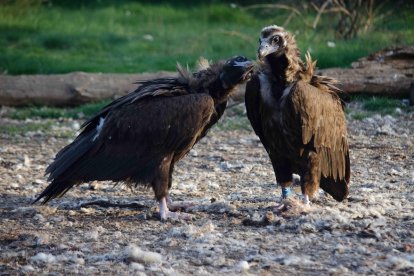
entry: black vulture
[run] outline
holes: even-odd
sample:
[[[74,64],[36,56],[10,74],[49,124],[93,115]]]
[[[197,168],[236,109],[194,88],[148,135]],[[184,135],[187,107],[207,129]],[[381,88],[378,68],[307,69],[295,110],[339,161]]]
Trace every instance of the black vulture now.
[[[178,65],[178,77],[157,79],[140,82],[140,86],[133,92],[114,101],[106,106],[96,115],[85,122],[82,126],[82,130],[75,140],[58,152],[54,160],[46,170],[50,183],[34,202],[43,199],[43,203],[63,195],[75,185],[90,181],[111,180],[117,182],[123,182],[136,186],[140,184],[151,186],[159,203],[161,220],[165,220],[169,217],[178,217],[176,213],[170,212],[167,205],[168,193],[172,183],[172,176],[175,163],[184,157],[192,148],[222,116],[230,96],[236,86],[248,79],[253,68],[253,63],[241,55],[225,61],[221,61],[211,65],[203,61],[198,72],[192,73]]]
[[[306,63],[302,62],[294,37],[280,26],[272,25],[262,29],[259,41],[260,45],[258,49],[258,68],[253,74],[251,79],[246,86],[245,102],[248,117],[255,132],[259,137],[270,158],[276,177],[277,182],[282,188],[282,198],[286,198],[291,194],[292,174],[296,173],[300,175],[303,200],[306,205],[320,187],[338,201],[344,200],[349,192],[350,170],[350,164],[346,120],[343,108],[343,104],[339,96],[340,90],[335,86],[336,80],[314,74],[316,64],[307,52]]]

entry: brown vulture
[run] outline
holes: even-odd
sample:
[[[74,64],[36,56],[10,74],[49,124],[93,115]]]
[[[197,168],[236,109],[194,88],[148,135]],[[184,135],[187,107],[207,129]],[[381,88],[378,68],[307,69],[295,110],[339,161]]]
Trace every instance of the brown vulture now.
[[[140,184],[151,186],[159,203],[161,220],[171,217],[179,217],[177,213],[170,212],[167,205],[168,193],[172,183],[172,176],[175,163],[184,157],[191,149],[223,115],[229,97],[236,86],[248,79],[253,68],[253,63],[242,56],[233,58],[210,65],[205,61],[201,63],[199,72],[191,73],[177,65],[178,78],[163,78],[140,82],[140,86],[133,92],[110,103],[97,114],[82,125],[82,130],[75,140],[58,152],[54,160],[46,170],[50,183],[34,202],[43,199],[43,203],[64,194],[75,185],[94,180],[103,180],[122,181],[136,186]]]
[[[347,196],[349,191],[350,167],[346,121],[341,100],[338,95],[339,90],[334,86],[336,80],[314,74],[316,62],[312,62],[309,52],[306,56],[306,64],[301,61],[300,54],[293,36],[282,28],[275,25],[262,28],[259,41],[260,45],[258,49],[258,67],[251,79],[246,86],[245,103],[248,117],[255,132],[259,137],[269,156],[275,173],[277,182],[282,188],[282,198],[287,198],[291,193],[290,189],[293,172],[299,174],[301,178],[301,188],[304,202],[306,205],[320,187],[338,201],[344,200]]]

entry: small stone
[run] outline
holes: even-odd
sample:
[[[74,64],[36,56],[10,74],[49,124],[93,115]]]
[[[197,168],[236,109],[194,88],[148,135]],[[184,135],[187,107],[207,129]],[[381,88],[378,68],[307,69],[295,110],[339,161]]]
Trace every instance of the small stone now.
[[[28,155],[25,154],[24,157],[24,166],[28,168],[29,167],[31,166],[31,161]]]
[[[13,182],[9,184],[10,188],[16,189],[19,188],[19,184],[14,182]]]
[[[52,263],[56,262],[56,257],[54,255],[41,252],[36,255],[32,257],[31,258],[32,261],[36,263]]]
[[[327,46],[331,48],[334,48],[336,46],[335,42],[329,41],[327,41]]]
[[[142,264],[134,262],[131,262],[130,264],[130,268],[135,271],[141,271],[145,270],[145,268]]]
[[[161,263],[162,261],[162,257],[159,253],[147,251],[142,250],[142,249],[135,245],[131,245],[126,248],[126,253],[127,257],[130,261],[148,264],[155,263]]]
[[[248,262],[246,261],[241,261],[237,264],[236,269],[237,267],[237,271],[243,272],[249,270],[250,266]]]
[[[75,130],[79,130],[80,129],[80,125],[79,122],[75,121],[74,120],[71,124],[71,128]]]
[[[38,184],[41,185],[47,183],[43,180],[39,179],[35,179],[33,182],[34,184]]]
[[[37,214],[32,218],[36,221],[41,222],[45,221],[45,217],[44,219],[43,215],[39,214]]]
[[[154,39],[154,37],[150,34],[146,34],[142,36],[143,39],[149,41],[153,41]]]
[[[34,272],[35,270],[35,268],[31,265],[26,265],[21,268],[21,269],[23,273],[25,273]]]

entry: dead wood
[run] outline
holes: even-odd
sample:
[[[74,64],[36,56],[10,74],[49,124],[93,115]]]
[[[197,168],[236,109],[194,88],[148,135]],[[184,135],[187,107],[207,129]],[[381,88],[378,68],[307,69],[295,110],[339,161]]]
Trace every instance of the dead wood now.
[[[165,72],[134,74],[106,74],[74,72],[75,73],[52,75],[22,75],[18,76],[0,75],[0,105],[11,106],[43,105],[52,106],[75,106],[81,104],[116,98],[134,90],[137,86],[136,81],[164,77],[176,76],[175,72]],[[316,73],[336,78],[339,82],[339,86],[344,92],[352,94],[359,93],[404,98],[410,98],[410,86],[413,81],[414,71],[414,46],[385,49],[352,63],[352,68],[333,68],[320,70]],[[231,99],[236,103],[244,101],[245,86],[241,85]]]

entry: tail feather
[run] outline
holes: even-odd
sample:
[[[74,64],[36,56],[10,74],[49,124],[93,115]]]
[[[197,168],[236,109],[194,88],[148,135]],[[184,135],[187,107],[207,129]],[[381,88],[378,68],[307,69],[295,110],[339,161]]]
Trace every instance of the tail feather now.
[[[33,202],[33,204],[37,202],[41,199],[43,198],[41,204],[45,204],[49,201],[54,198],[63,196],[70,188],[72,188],[75,183],[67,182],[61,182],[53,181]]]
[[[320,187],[326,192],[331,195],[334,199],[338,201],[342,201],[347,198],[347,197],[349,193],[350,171],[350,164],[349,153],[344,157],[346,158],[345,177],[341,179],[336,178],[336,180],[332,177],[322,177],[320,181]]]
[[[87,133],[79,136],[70,144],[61,150],[56,156],[54,161],[50,164],[46,170],[45,174],[50,174],[48,180],[50,181],[54,179],[57,179],[69,169],[72,164],[73,164],[86,153],[91,149],[94,144],[93,138],[96,133],[96,129]]]
[[[54,161],[50,164],[46,170],[46,175],[49,174],[48,181],[52,181],[49,185],[35,200],[33,203],[37,202],[43,198],[42,205],[54,198],[62,196],[64,194],[78,182],[78,179],[71,179],[71,176],[76,169],[73,165],[75,164],[90,151],[94,144],[93,138],[97,131],[94,129],[77,137],[73,142],[61,150],[56,156]]]

